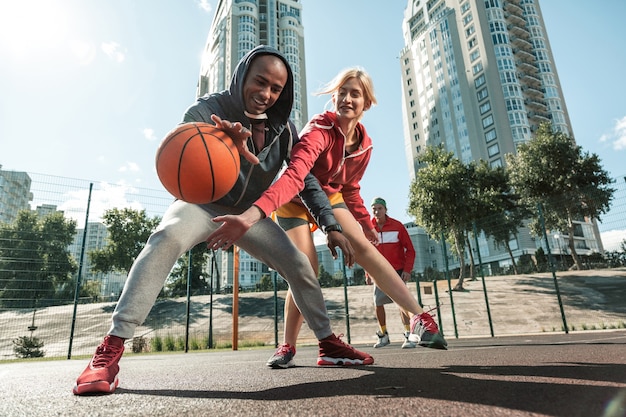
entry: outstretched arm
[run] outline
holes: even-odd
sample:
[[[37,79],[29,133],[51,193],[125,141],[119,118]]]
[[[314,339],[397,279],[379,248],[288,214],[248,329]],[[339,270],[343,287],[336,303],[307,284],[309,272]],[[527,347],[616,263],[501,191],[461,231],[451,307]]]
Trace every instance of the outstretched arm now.
[[[343,234],[340,226],[334,215],[328,197],[321,187],[316,177],[310,173],[304,178],[304,188],[299,194],[300,198],[309,211],[316,222],[327,236],[327,245],[334,259],[337,259],[338,255],[336,248],[337,246],[343,251],[345,264],[350,267],[354,265],[355,259],[354,250],[349,240]]]

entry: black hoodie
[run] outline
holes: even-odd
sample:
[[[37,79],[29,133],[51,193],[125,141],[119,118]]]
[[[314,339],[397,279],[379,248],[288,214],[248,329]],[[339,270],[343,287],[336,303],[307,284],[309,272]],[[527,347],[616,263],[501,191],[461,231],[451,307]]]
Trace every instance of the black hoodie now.
[[[221,118],[233,122],[238,121],[251,130],[251,124],[244,112],[243,87],[247,73],[254,59],[262,55],[273,55],[284,61],[288,74],[287,82],[275,104],[266,111],[268,118],[266,122],[267,133],[270,137],[269,144],[257,156],[261,162],[257,165],[250,164],[244,157],[240,156],[240,174],[233,188],[222,198],[210,204],[220,206],[229,211],[242,212],[251,206],[272,183],[288,158],[293,144],[299,140],[295,126],[289,119],[293,103],[293,75],[289,64],[280,52],[273,48],[261,45],[248,52],[238,63],[233,74],[229,89],[218,93],[208,94],[198,99],[196,103],[187,109],[183,117],[183,122],[201,122],[214,124],[210,117],[213,113]],[[309,208],[319,225],[323,227],[339,223],[335,220],[327,197],[315,177],[309,174],[305,180],[305,188],[301,193],[302,200]],[[252,141],[247,141],[251,151]]]

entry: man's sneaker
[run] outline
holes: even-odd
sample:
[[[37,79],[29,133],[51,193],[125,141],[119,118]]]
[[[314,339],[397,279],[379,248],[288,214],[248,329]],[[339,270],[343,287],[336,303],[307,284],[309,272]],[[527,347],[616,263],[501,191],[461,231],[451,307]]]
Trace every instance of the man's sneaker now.
[[[403,348],[401,349],[416,348],[417,344],[416,342],[412,342],[409,338],[410,334],[408,331],[404,333],[404,337],[405,339],[401,347]]]
[[[447,349],[447,343],[440,333],[437,325],[430,314],[424,311],[423,313],[412,317],[410,322],[411,332],[408,339],[412,342],[417,342],[420,346],[438,349]]]
[[[366,353],[357,350],[340,340],[343,335],[337,337],[334,333],[331,336],[319,341],[319,353],[317,361],[317,365],[322,366],[343,365],[341,366],[364,365],[369,365],[374,363],[373,357]]]
[[[117,375],[119,371],[118,363],[124,351],[124,339],[111,335],[105,337],[103,342],[98,346],[94,355],[86,368],[78,378],[73,389],[74,395],[81,395],[91,393],[113,393],[118,385],[118,380]]]
[[[295,362],[293,359],[296,353],[296,348],[288,344],[281,344],[278,348],[274,354],[267,362],[267,366],[275,369],[295,367]]]
[[[388,332],[385,332],[384,334],[377,330],[376,334],[378,338],[378,342],[373,345],[374,348],[378,348],[386,346],[390,344],[390,342]]]

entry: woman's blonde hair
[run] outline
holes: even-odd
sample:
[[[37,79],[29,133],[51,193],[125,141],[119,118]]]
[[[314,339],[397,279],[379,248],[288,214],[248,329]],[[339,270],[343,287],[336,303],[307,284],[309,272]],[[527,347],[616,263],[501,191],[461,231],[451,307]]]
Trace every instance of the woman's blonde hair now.
[[[357,67],[349,68],[343,70],[338,74],[318,92],[314,95],[335,94],[350,78],[356,78],[362,87],[364,95],[365,101],[370,103],[368,107],[370,107],[378,103],[375,96],[373,82],[370,76],[363,68]]]

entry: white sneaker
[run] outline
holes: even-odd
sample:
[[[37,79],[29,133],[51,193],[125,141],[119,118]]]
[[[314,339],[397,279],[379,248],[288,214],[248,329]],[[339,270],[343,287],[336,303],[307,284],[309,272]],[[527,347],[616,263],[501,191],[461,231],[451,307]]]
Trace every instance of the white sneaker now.
[[[380,331],[377,331],[378,342],[372,346],[375,348],[378,348],[386,346],[390,344],[389,336],[387,332],[386,331],[383,335]]]
[[[402,349],[412,348],[416,348],[417,344],[416,342],[413,342],[409,340],[409,338],[410,332],[408,331],[404,333],[404,336],[405,340],[402,345]]]

